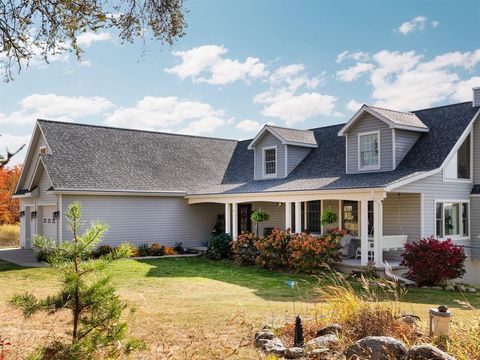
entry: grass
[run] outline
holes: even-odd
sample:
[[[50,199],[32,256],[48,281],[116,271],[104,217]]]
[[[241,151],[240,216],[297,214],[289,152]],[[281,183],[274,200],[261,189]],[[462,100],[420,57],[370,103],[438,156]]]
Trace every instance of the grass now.
[[[319,284],[317,278],[264,270],[251,267],[242,267],[226,262],[213,261],[203,258],[165,258],[148,260],[123,260],[115,262],[108,270],[118,288],[120,296],[136,307],[137,311],[128,318],[131,333],[146,340],[150,349],[136,356],[143,359],[219,359],[223,358],[250,359],[260,357],[251,342],[253,334],[265,323],[279,325],[292,318],[294,310],[312,318],[327,311],[323,304],[314,301],[316,297],[315,286]],[[43,344],[62,334],[69,319],[66,314],[54,316],[37,315],[25,322],[19,312],[8,306],[7,301],[14,294],[25,291],[30,291],[42,297],[54,292],[58,285],[55,272],[48,268],[23,268],[7,263],[0,263],[0,335],[6,337],[13,343],[12,356],[19,356],[39,344]],[[476,307],[480,306],[480,296],[473,294],[462,294],[424,289],[410,289],[401,302],[402,312],[418,314],[426,322],[428,309],[441,303],[450,307],[456,321],[473,321],[475,313],[455,301],[467,300]],[[298,289],[289,289],[285,283],[288,279],[298,281]]]
[[[0,248],[5,247],[18,247],[19,245],[20,228],[19,224],[1,224],[0,227]]]

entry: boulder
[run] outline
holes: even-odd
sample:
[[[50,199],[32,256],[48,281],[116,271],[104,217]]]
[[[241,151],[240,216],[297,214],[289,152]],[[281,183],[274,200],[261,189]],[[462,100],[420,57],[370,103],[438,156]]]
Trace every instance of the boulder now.
[[[273,338],[275,339],[269,340],[265,343],[263,347],[266,352],[276,354],[274,355],[280,356],[284,356],[287,349],[286,348],[281,340],[277,338]]]
[[[263,331],[257,332],[255,335],[255,340],[264,339],[266,339],[271,340],[275,338],[275,334],[271,331],[269,330],[265,330]]]
[[[286,349],[284,357],[288,359],[296,359],[301,358],[304,356],[304,352],[303,348],[299,347],[292,347]]]
[[[407,354],[407,360],[455,360],[455,358],[451,356],[437,348],[431,345],[420,345],[411,347]]]
[[[409,325],[414,325],[420,321],[420,319],[418,316],[414,315],[402,315],[399,320]]]
[[[362,358],[366,358],[370,360],[390,360],[394,359],[403,360],[407,354],[407,350],[404,344],[395,338],[383,336],[370,336],[359,340],[345,351],[347,359],[358,357]]]
[[[332,334],[329,334],[321,336],[315,338],[311,340],[306,343],[305,348],[308,350],[312,350],[322,348],[328,348],[338,343],[339,339],[336,335]]]
[[[309,352],[307,357],[308,359],[323,360],[344,360],[346,359],[345,355],[342,354],[336,351],[328,349],[329,348],[318,348],[320,349],[316,349]]]
[[[470,293],[475,293],[478,291],[474,288],[469,288],[466,290]]]
[[[342,329],[341,325],[337,324],[333,324],[324,327],[317,331],[316,336],[318,337],[330,334],[336,335],[338,336],[342,334]]]

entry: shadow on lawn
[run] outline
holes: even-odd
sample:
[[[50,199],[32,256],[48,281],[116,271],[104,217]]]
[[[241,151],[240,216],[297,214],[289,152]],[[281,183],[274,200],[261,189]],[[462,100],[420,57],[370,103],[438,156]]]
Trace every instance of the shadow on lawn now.
[[[182,277],[186,278],[201,277],[253,289],[255,295],[267,300],[278,301],[314,301],[316,297],[315,287],[321,284],[319,277],[278,271],[272,271],[254,267],[240,266],[230,262],[210,260],[203,257],[193,257],[189,258],[170,258],[143,260],[136,260],[141,263],[148,264],[150,268],[147,274],[148,277]],[[400,301],[411,303],[445,305],[451,308],[462,308],[458,301],[467,301],[476,308],[480,308],[480,294],[464,294],[453,292],[413,288],[409,288],[407,293]],[[297,281],[298,289],[292,289],[287,286],[287,280]],[[354,288],[360,291],[362,287],[357,283],[353,283]]]

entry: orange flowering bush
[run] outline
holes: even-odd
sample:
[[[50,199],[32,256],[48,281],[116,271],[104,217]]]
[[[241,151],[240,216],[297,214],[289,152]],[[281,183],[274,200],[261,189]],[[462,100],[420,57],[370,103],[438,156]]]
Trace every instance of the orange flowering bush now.
[[[231,242],[232,254],[234,261],[240,264],[245,265],[251,265],[255,264],[255,260],[258,254],[258,251],[255,244],[258,239],[255,233],[247,232],[242,232],[236,239]]]
[[[289,262],[289,243],[292,237],[289,229],[283,231],[275,228],[269,236],[264,238],[260,238],[256,241],[255,245],[259,252],[256,260],[256,264],[264,268],[273,269],[287,266]]]
[[[320,270],[322,266],[330,264],[340,259],[340,240],[346,233],[337,229],[330,230],[325,236],[315,237],[306,233],[294,234],[289,244],[290,252],[289,266],[298,271],[312,273]]]

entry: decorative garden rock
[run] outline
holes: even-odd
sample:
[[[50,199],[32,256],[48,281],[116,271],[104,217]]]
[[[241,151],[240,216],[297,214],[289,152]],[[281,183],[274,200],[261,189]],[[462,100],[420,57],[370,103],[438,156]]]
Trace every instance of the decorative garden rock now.
[[[392,337],[378,336],[369,336],[358,341],[347,349],[346,354],[347,359],[354,358],[357,356],[361,358],[366,358],[370,360],[389,360],[396,359],[401,360],[405,359],[407,352],[405,345],[400,341]]]
[[[420,321],[420,318],[418,316],[414,315],[402,315],[399,320],[409,325],[413,325],[412,326],[416,324]]]
[[[266,352],[276,354],[274,355],[280,356],[284,356],[287,349],[279,338],[273,338],[275,339],[269,340],[265,343],[263,347]]]
[[[255,335],[255,340],[266,339],[271,340],[275,338],[275,336],[273,332],[269,330],[263,330],[265,331],[257,332]]]
[[[285,352],[285,358],[290,359],[296,359],[301,358],[304,356],[304,352],[303,348],[299,347],[290,347],[292,348],[287,348]]]
[[[345,355],[333,350],[326,348],[320,348],[310,351],[308,354],[308,359],[323,360],[344,360],[346,359]]]
[[[320,336],[313,339],[308,342],[307,342],[305,346],[307,350],[312,350],[322,348],[328,348],[333,345],[337,344],[339,342],[339,338],[336,335],[332,334],[328,334],[326,335]]]
[[[338,336],[342,334],[342,326],[338,324],[333,324],[324,327],[317,331],[316,336],[318,337],[330,334],[336,335]]]
[[[420,345],[411,347],[407,354],[407,360],[455,360],[455,358],[449,355],[437,348],[433,346],[429,345]]]

